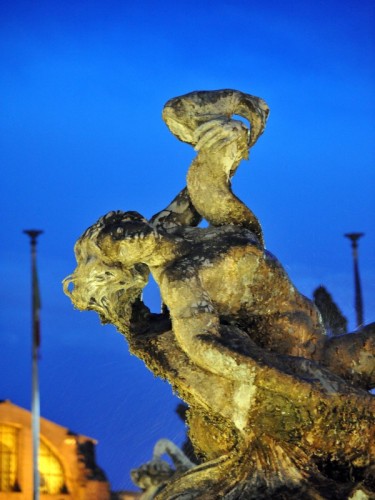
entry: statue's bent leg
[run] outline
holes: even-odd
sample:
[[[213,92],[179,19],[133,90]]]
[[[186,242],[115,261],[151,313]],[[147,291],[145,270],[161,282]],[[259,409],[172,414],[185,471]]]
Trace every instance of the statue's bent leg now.
[[[260,370],[260,365],[251,358],[240,354],[222,343],[218,318],[215,314],[200,312],[196,314],[172,319],[173,329],[179,344],[193,363],[202,369],[229,381],[231,385],[231,389],[226,395],[224,400],[219,399],[221,391],[218,392],[215,410],[224,416],[228,417],[227,407],[230,406],[231,420],[240,432],[244,432],[248,424],[250,411],[253,406],[257,389],[255,383],[255,379]],[[197,396],[203,388],[198,388]]]

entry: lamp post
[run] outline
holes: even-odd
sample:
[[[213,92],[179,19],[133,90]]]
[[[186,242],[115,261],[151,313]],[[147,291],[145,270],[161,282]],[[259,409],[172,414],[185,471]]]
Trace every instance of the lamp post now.
[[[358,241],[365,233],[346,233],[344,236],[351,240],[352,253],[353,259],[354,278],[355,296],[355,306],[357,325],[358,328],[362,326],[364,322],[362,294],[358,262]]]
[[[37,237],[44,232],[40,230],[24,230],[23,232],[30,237],[31,251],[32,296],[32,406],[32,443],[33,465],[33,500],[39,500],[39,488],[40,484],[39,473],[39,450],[40,428],[40,405],[39,386],[38,365],[40,341],[40,298],[37,271]]]

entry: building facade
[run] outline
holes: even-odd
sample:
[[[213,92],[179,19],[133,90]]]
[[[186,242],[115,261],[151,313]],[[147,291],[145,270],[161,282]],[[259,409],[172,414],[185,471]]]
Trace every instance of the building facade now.
[[[66,428],[56,424],[46,419],[40,418],[40,429],[39,469],[40,477],[40,500],[54,499],[59,500],[110,500],[110,487],[105,475],[95,461],[95,451],[96,441],[91,438],[73,433]],[[31,413],[7,400],[0,402],[0,500],[30,500],[33,496],[32,443]]]

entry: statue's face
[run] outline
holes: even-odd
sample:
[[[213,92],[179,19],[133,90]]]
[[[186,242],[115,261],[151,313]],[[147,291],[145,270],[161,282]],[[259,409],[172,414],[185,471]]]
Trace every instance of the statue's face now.
[[[124,326],[130,326],[131,306],[135,299],[139,297],[142,290],[148,281],[149,272],[147,267],[142,264],[133,265],[128,267],[118,260],[112,260],[104,255],[100,246],[101,241],[107,237],[112,237],[111,231],[114,232],[114,238],[119,237],[120,233],[116,231],[116,222],[122,221],[123,236],[130,237],[126,228],[126,222],[129,218],[136,224],[143,226],[143,218],[139,215],[127,217],[127,212],[110,212],[87,230],[76,243],[75,250],[77,266],[74,272],[64,280],[64,291],[70,298],[75,306],[81,310],[93,310],[100,314],[102,322],[118,323],[120,317]],[[133,235],[137,229],[133,227]]]

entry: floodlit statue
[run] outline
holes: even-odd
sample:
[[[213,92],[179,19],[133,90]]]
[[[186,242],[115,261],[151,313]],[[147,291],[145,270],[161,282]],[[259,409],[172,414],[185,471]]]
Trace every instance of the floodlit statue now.
[[[189,434],[196,450],[203,458],[203,463],[171,478],[155,496],[159,499],[186,498],[207,499],[332,498],[370,498],[374,485],[372,465],[374,458],[374,398],[366,391],[375,386],[374,353],[374,329],[370,326],[359,333],[330,338],[326,336],[319,313],[312,302],[298,292],[275,257],[265,249],[261,226],[252,211],[232,193],[230,182],[237,168],[264,130],[269,109],[262,99],[233,90],[195,92],[167,101],[162,115],[170,130],[177,138],[194,146],[198,153],[187,173],[187,185],[168,206],[148,221],[136,212],[111,211],[87,230],[76,243],[75,250],[78,267],[65,279],[64,289],[78,309],[98,311],[102,321],[112,323],[126,336],[131,350],[157,375],[168,380],[189,407]],[[164,305],[163,314],[152,314],[140,299],[150,272],[159,286]],[[206,228],[197,227],[203,217],[210,225]],[[248,123],[232,118],[242,116]]]
[[[143,492],[141,496],[141,500],[152,500],[164,488],[167,482],[193,468],[195,464],[189,460],[183,452],[174,443],[167,439],[160,439],[154,447],[152,460],[131,471],[131,477],[134,483],[141,488]],[[168,455],[173,463],[173,468],[169,463],[162,459],[162,455]]]

